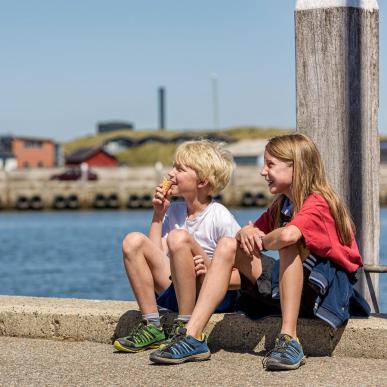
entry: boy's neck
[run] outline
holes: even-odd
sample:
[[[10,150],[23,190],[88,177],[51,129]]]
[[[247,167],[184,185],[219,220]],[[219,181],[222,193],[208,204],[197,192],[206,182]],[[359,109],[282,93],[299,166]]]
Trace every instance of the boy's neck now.
[[[199,214],[211,203],[212,199],[211,197],[207,196],[204,198],[199,198],[197,197],[191,201],[187,200],[186,199],[187,210],[187,214],[188,218],[193,218]]]

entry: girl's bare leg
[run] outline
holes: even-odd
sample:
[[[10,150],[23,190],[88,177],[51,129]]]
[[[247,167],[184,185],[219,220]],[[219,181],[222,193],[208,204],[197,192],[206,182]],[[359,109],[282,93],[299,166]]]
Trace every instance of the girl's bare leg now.
[[[303,260],[307,257],[301,257],[299,250],[297,245],[291,245],[279,250],[280,260],[280,275],[279,280],[282,317],[282,322],[281,333],[287,334],[293,337],[297,337],[297,322],[299,313],[303,284]]]
[[[134,232],[127,235],[124,240],[122,246],[124,262],[126,272],[140,309],[143,314],[153,313],[157,312],[157,308],[155,296],[155,292],[159,294],[171,285],[170,277],[169,259],[162,250],[151,241],[148,237],[143,234],[138,232]]]
[[[222,238],[218,243],[213,260],[207,273],[198,299],[190,320],[187,325],[187,334],[196,337],[200,337],[208,321],[218,305],[223,299],[229,286],[231,274],[234,266],[242,273],[254,281],[260,276],[262,271],[260,258],[256,257],[249,257],[239,248],[238,243],[235,238]]]
[[[202,248],[186,230],[176,229],[170,232],[167,239],[168,248],[170,256],[170,264],[173,281],[179,308],[179,315],[191,315],[194,309],[198,292],[199,292],[201,284],[195,273],[193,256],[200,255],[209,263],[209,260],[206,254]]]

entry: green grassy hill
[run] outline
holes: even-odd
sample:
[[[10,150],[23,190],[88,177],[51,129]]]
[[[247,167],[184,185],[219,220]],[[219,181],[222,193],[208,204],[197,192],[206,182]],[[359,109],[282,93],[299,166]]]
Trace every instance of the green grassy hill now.
[[[117,137],[137,138],[137,139],[153,135],[169,138],[182,134],[191,134],[199,137],[211,134],[223,135],[228,136],[237,140],[248,139],[252,139],[269,138],[276,135],[288,133],[292,131],[291,129],[286,130],[282,129],[274,128],[242,127],[237,127],[228,129],[215,131],[211,130],[201,131],[183,131],[167,130],[163,131],[151,130],[117,131],[78,138],[63,145],[65,154],[69,154],[80,148],[87,147],[95,147],[103,144],[106,140]],[[166,165],[171,164],[174,152],[176,148],[176,144],[147,143],[142,145],[128,149],[116,155],[120,163],[136,166],[141,165],[153,165],[156,161],[160,161]]]

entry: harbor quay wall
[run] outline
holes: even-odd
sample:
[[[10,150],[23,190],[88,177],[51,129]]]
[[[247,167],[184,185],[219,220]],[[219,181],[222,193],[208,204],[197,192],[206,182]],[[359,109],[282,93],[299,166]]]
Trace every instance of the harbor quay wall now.
[[[168,172],[167,168],[160,170],[153,167],[120,167],[116,168],[93,168],[98,177],[97,181],[89,181],[83,178],[75,181],[62,181],[50,179],[53,175],[63,172],[64,168],[17,170],[9,172],[0,171],[0,209],[36,210],[49,209],[63,210],[68,209],[109,208],[113,209],[136,208],[152,208],[152,198],[155,187]],[[264,179],[260,176],[258,166],[238,166],[235,170],[230,182],[217,198],[221,202],[227,206],[267,206],[272,199]],[[387,204],[387,165],[382,164],[380,168],[380,201],[382,205]]]
[[[126,301],[112,301],[10,296],[0,296],[0,336],[6,336],[55,339],[60,340],[83,340],[111,344],[115,338],[125,336],[136,326],[141,318],[137,303]],[[314,319],[299,319],[297,330],[306,355],[311,356],[331,356],[387,359],[387,320],[386,315],[375,315],[367,319],[361,318],[353,318],[344,326],[335,331],[322,321]],[[231,351],[256,352],[265,351],[272,348],[276,335],[279,331],[281,322],[280,317],[271,317],[259,320],[251,320],[241,314],[232,313],[228,314],[213,314],[205,330],[211,350],[222,349]],[[166,328],[171,326],[176,314],[167,314],[165,318]]]
[[[111,208],[151,208],[154,189],[167,173],[168,169],[158,170],[152,167],[119,167],[117,168],[92,168],[99,178],[95,181],[90,181],[82,178],[75,181],[62,181],[50,179],[53,175],[63,172],[65,169],[41,169],[21,170],[5,173],[0,171],[0,208],[5,209],[34,210],[46,209]],[[271,198],[264,180],[259,174],[257,167],[244,167],[236,169],[229,184],[217,199],[226,205],[235,206],[265,206],[270,202]]]

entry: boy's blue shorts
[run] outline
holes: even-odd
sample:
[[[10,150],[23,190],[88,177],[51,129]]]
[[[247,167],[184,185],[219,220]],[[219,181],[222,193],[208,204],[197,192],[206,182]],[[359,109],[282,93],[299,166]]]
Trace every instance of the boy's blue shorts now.
[[[173,312],[178,312],[178,305],[175,291],[173,283],[168,288],[161,293],[156,299],[157,305],[160,307],[165,308]],[[239,292],[238,290],[228,290],[222,302],[220,303],[215,311],[217,313],[223,313],[230,312],[234,311],[234,309]]]

